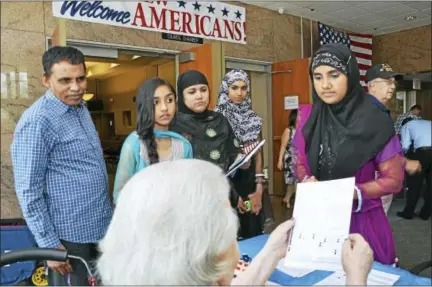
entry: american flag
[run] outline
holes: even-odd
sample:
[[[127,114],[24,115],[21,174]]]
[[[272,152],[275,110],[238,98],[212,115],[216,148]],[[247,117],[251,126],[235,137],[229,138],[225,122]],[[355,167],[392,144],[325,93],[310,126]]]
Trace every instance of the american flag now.
[[[245,143],[241,146],[243,155],[244,154],[247,155],[253,151],[260,143],[260,141],[256,140],[258,141],[252,141]]]
[[[335,30],[321,23],[318,23],[319,37],[320,45],[324,45],[330,43],[342,43],[347,45],[354,53],[357,59],[361,77],[361,85],[366,88],[366,79],[365,75],[367,70],[372,67],[372,35],[366,34],[346,33]]]

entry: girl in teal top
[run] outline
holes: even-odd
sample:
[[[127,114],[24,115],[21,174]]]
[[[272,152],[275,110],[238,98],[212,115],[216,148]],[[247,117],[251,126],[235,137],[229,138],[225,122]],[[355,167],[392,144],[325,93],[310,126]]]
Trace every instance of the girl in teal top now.
[[[167,130],[176,112],[176,97],[174,89],[167,81],[159,78],[153,78],[145,82],[140,87],[137,94],[137,130],[133,132],[128,136],[123,144],[118,165],[114,184],[113,201],[116,205],[120,191],[129,179],[136,173],[148,166],[163,161],[170,161],[183,158],[193,158],[191,145],[188,140],[179,134]]]

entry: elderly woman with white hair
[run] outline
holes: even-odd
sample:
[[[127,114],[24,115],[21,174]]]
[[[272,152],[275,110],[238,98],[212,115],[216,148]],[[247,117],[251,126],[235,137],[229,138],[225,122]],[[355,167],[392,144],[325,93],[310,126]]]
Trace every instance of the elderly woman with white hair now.
[[[99,276],[104,285],[248,285],[264,285],[267,281],[280,259],[285,256],[288,234],[293,225],[293,221],[288,221],[280,225],[270,236],[266,244],[247,269],[233,280],[234,271],[239,259],[239,252],[236,238],[238,226],[238,219],[229,202],[229,184],[222,170],[212,163],[195,159],[185,159],[171,162],[164,162],[153,165],[134,175],[125,185],[119,198],[112,221],[105,237],[100,244],[101,256],[97,264]]]

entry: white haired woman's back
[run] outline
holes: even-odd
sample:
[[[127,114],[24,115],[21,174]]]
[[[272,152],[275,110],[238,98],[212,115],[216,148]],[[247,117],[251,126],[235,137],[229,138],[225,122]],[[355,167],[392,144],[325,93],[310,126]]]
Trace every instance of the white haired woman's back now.
[[[233,270],[238,258],[236,239],[238,220],[229,203],[229,184],[221,169],[206,161],[192,159],[158,163],[151,166],[136,174],[122,189],[112,220],[105,237],[100,244],[101,256],[97,265],[99,274],[104,285],[209,285],[224,278],[232,278]],[[236,260],[223,255],[232,253]]]

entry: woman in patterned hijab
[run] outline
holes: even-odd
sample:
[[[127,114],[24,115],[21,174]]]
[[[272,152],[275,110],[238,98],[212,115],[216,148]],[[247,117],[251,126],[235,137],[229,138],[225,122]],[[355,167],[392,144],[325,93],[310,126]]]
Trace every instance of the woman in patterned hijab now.
[[[250,88],[250,83],[247,74],[242,70],[234,69],[227,73],[224,78],[220,87],[218,103],[214,110],[223,114],[228,120],[233,130],[235,135],[239,141],[244,153],[250,151],[260,140],[260,136],[262,128],[262,119],[251,107],[251,99],[249,94]],[[240,237],[245,238],[253,237],[262,234],[261,218],[262,198],[263,188],[262,184],[264,178],[262,170],[262,154],[260,150],[251,161],[251,166],[247,169],[239,170],[233,180],[234,188],[245,203],[246,201],[250,200],[251,206],[251,212],[247,212],[243,209],[239,208],[240,230]]]

